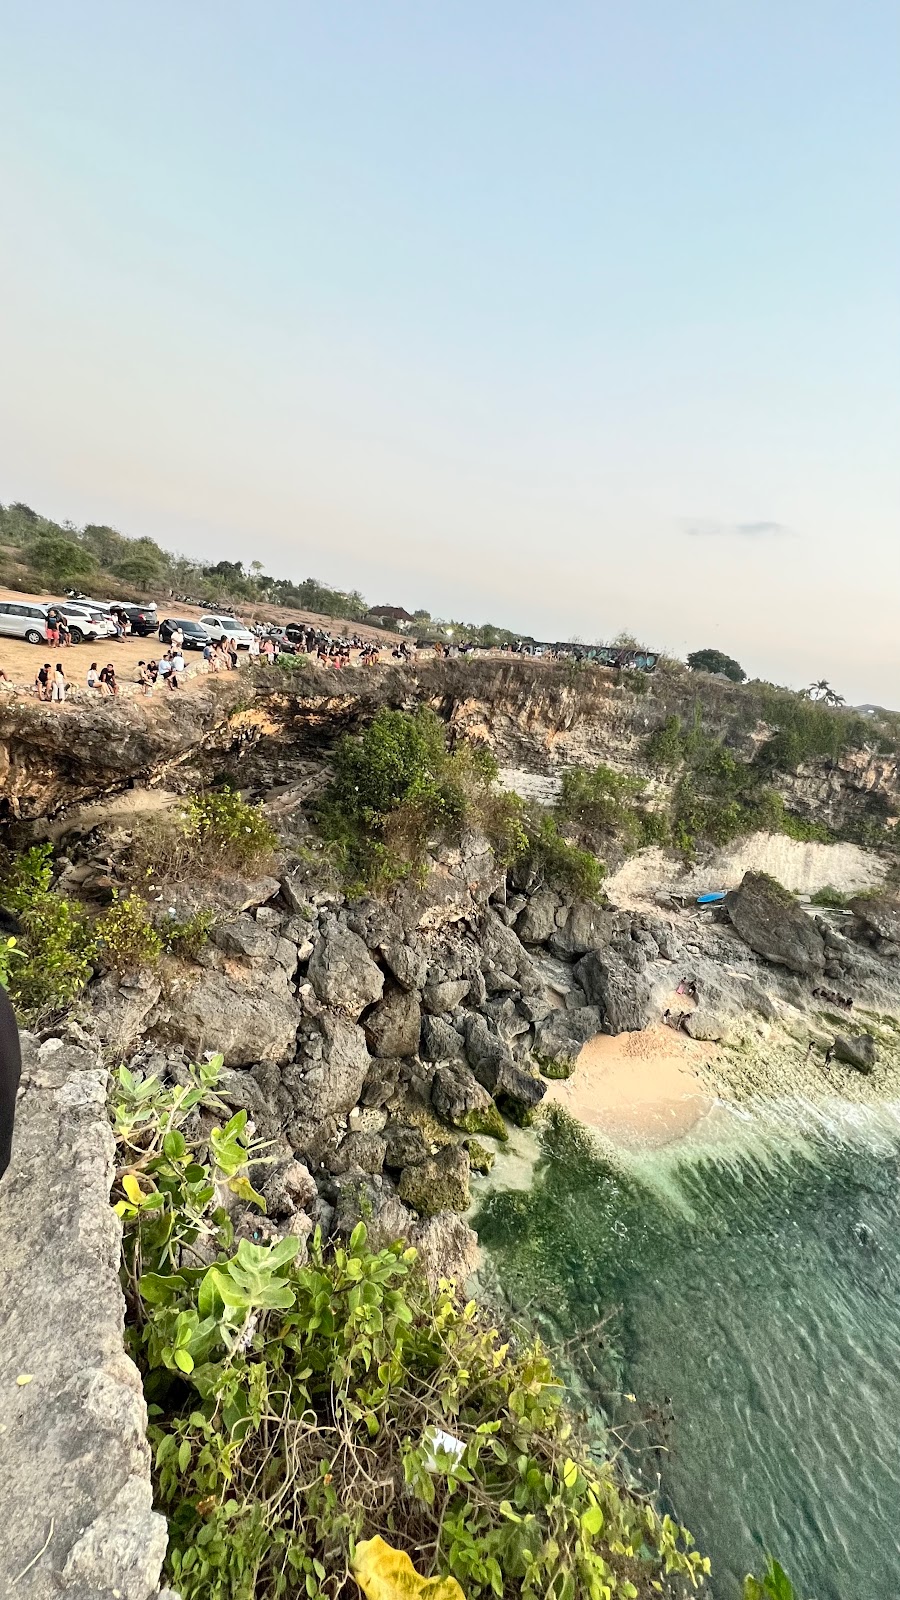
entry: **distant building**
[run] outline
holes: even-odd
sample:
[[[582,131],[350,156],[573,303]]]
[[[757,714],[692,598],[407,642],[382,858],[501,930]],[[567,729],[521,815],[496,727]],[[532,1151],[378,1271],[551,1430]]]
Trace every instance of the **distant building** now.
[[[393,628],[399,631],[406,631],[417,620],[404,608],[391,605],[373,605],[369,611],[367,619],[378,623],[385,627]]]

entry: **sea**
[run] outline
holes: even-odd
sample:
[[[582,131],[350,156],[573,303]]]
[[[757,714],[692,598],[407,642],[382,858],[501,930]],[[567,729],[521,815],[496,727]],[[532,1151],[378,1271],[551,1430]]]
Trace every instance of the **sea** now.
[[[620,1450],[630,1469],[691,1532],[713,1566],[707,1592],[716,1600],[740,1600],[745,1573],[761,1571],[769,1552],[787,1569],[800,1600],[897,1600],[900,1595],[900,1104],[868,1109],[836,1100],[824,1107],[786,1099],[740,1110],[719,1104],[688,1135],[660,1148],[614,1148],[556,1109],[538,1133],[519,1135],[481,1191],[474,1220],[483,1246],[483,1283],[516,1319],[545,1337],[598,1444]]]

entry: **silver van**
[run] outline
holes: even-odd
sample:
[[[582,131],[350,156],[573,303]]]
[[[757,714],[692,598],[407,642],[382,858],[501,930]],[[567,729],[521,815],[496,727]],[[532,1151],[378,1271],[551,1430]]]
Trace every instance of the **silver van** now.
[[[21,638],[31,644],[46,644],[46,632],[48,605],[31,602],[0,601],[0,635]]]

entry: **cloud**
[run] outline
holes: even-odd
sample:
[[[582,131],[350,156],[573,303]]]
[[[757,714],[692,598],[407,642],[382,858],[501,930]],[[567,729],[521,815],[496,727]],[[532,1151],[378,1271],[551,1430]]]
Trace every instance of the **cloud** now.
[[[766,520],[734,523],[730,523],[707,520],[691,520],[683,523],[683,531],[690,537],[714,537],[721,538],[760,539],[790,537],[792,532],[787,526],[778,522]]]

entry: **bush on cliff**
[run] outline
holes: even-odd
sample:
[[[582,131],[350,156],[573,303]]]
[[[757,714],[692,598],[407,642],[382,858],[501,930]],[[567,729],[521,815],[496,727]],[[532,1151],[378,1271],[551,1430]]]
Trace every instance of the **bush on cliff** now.
[[[646,786],[643,780],[620,774],[601,763],[592,768],[572,767],[564,771],[556,809],[560,816],[594,832],[612,838],[630,850],[649,843],[667,842],[669,830],[665,816],[647,809],[642,800]]]
[[[344,1587],[357,1542],[377,1534],[415,1556],[418,1568],[458,1577],[469,1599],[635,1600],[664,1592],[670,1576],[697,1586],[708,1568],[684,1531],[618,1480],[613,1464],[588,1454],[564,1409],[562,1388],[538,1342],[515,1351],[446,1285],[432,1293],[402,1244],[373,1252],[360,1225],[347,1245],[326,1253],[317,1234],[304,1262],[300,1238],[234,1245],[232,1225],[218,1198],[225,1187],[253,1203],[250,1175],[262,1152],[248,1143],[245,1111],[200,1141],[197,1114],[202,1103],[214,1112],[215,1061],[172,1090],[120,1070],[114,1114],[119,1146],[116,1208],[124,1223],[123,1270],[131,1348],[142,1370],[150,1410],[156,1501],[169,1518],[168,1576],[185,1600],[261,1600],[301,1593],[313,1600],[329,1600]]]
[[[361,735],[343,737],[335,752],[333,778],[319,806],[320,831],[331,844],[344,876],[352,884],[377,891],[425,870],[428,843],[459,836],[465,826],[478,828],[486,833],[502,862],[513,861],[526,844],[521,802],[514,796],[501,794],[496,790],[497,765],[488,748],[464,743],[449,750],[444,725],[430,708],[422,706],[412,713],[382,708]]]
[[[244,800],[236,790],[227,785],[219,789],[199,792],[190,797],[179,815],[162,818],[145,826],[132,845],[131,870],[136,883],[145,884],[150,880],[164,879],[173,882],[206,875],[220,875],[227,872],[264,871],[270,866],[279,837],[258,806]]]
[[[5,853],[0,860],[0,897],[6,907],[18,916],[23,930],[17,948],[20,957],[9,963],[9,993],[21,1021],[33,1027],[65,1011],[81,994],[90,978],[96,943],[83,910],[73,902],[52,892],[52,845],[41,844],[17,855]]]
[[[781,833],[799,839],[827,842],[831,836],[828,829],[789,812],[782,796],[765,782],[766,764],[742,761],[722,740],[704,731],[698,704],[692,724],[685,728],[676,714],[648,737],[644,751],[650,765],[658,771],[682,769],[673,791],[669,809],[672,842],[690,854],[701,841],[723,846],[754,831]]]

